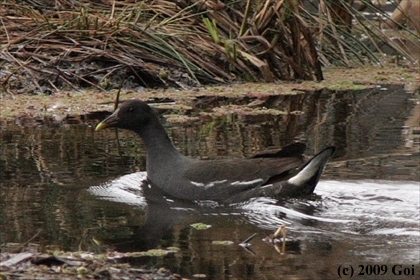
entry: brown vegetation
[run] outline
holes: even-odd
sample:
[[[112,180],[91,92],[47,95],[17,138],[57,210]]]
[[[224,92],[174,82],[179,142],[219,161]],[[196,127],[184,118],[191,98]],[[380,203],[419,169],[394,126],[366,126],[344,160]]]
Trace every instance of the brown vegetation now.
[[[394,28],[401,27],[405,25],[410,29],[414,30],[418,35],[420,32],[420,1],[402,0],[395,9],[392,14],[390,18],[385,21],[382,25],[382,28]]]
[[[401,47],[379,34],[379,26],[375,28],[370,24],[362,24],[363,19],[351,5],[353,1],[339,0],[340,6],[331,6],[332,2],[327,0],[311,1],[286,0],[278,1],[204,1],[168,1],[162,0],[138,1],[134,0],[124,1],[107,0],[97,1],[71,1],[67,0],[45,1],[7,1],[0,4],[1,27],[0,40],[0,89],[10,94],[50,94],[65,89],[79,89],[85,87],[93,87],[103,90],[117,88],[138,89],[144,87],[186,88],[199,85],[234,81],[319,80],[323,79],[321,65],[351,65],[355,63],[381,62],[371,50],[379,47],[378,40],[391,46],[408,58],[412,59]],[[367,34],[371,47],[366,46],[356,34]],[[349,31],[349,18],[354,18],[359,28],[352,27],[353,35]],[[330,5],[328,9],[318,9],[314,2],[324,7]]]
[[[322,75],[311,35],[306,23],[289,11],[299,9],[295,1],[268,1],[263,4],[243,7],[241,3],[217,6],[207,5],[205,1],[99,1],[95,3],[88,1],[71,1],[61,0],[50,3],[32,1],[25,5],[18,1],[10,1],[1,5],[2,26],[5,32],[0,35],[1,46],[0,63],[4,70],[1,76],[1,82],[6,91],[20,89],[24,92],[48,92],[47,88],[76,88],[90,86],[106,89],[113,83],[112,87],[117,87],[126,80],[145,87],[162,86],[182,86],[230,81],[238,77],[247,80],[261,80],[322,79]]]

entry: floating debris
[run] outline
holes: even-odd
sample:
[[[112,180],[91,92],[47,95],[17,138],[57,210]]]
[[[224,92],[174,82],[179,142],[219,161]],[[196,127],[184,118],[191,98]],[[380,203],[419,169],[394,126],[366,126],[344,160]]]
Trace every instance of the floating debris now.
[[[240,246],[244,247],[248,247],[252,245],[253,244],[249,243],[257,234],[258,233],[255,233],[249,237],[239,244]]]
[[[212,241],[212,244],[215,245],[232,245],[235,243],[232,241],[227,240],[225,241]]]
[[[202,223],[193,223],[195,224],[191,224],[190,226],[198,230],[203,230],[207,229],[211,227],[211,225],[209,225]]]
[[[276,231],[275,233],[264,238],[263,241],[268,242],[274,244],[275,249],[281,254],[284,254],[286,249],[286,242],[287,230],[286,225],[281,225]],[[280,235],[282,236],[282,240],[279,239]]]

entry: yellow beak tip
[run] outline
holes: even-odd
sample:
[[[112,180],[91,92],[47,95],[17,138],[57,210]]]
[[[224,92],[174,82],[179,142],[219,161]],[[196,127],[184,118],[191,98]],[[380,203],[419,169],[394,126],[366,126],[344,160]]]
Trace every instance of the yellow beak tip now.
[[[97,131],[107,128],[108,126],[106,123],[102,122],[100,123],[96,126],[95,131]]]

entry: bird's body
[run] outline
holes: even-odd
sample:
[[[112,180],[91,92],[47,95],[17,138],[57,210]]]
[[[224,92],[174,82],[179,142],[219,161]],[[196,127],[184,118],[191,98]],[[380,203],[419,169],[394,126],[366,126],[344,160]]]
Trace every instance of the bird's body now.
[[[278,150],[273,150],[256,154],[254,157],[216,160],[200,160],[189,158],[183,155],[176,149],[159,120],[157,115],[151,107],[139,100],[131,100],[123,103],[121,107],[97,126],[96,131],[108,127],[116,127],[130,130],[138,134],[144,141],[147,153],[147,175],[149,182],[171,196],[182,199],[195,200],[240,201],[258,196],[285,197],[308,195],[313,192],[325,165],[334,151],[334,147],[328,147],[308,161],[303,155],[306,146],[301,143],[295,143]]]

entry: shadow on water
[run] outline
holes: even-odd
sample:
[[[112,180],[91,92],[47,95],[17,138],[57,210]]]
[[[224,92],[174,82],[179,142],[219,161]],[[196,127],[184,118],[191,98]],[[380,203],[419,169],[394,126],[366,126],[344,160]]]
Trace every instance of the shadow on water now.
[[[1,186],[0,197],[1,243],[25,242],[42,230],[32,242],[47,246],[55,245],[65,250],[80,250],[104,251],[103,247],[91,240],[103,240],[109,247],[124,251],[137,251],[155,248],[179,247],[179,251],[162,257],[144,257],[129,259],[134,265],[164,267],[187,277],[197,274],[206,274],[208,279],[276,279],[280,277],[297,279],[336,278],[339,265],[368,266],[385,265],[387,279],[393,278],[392,269],[395,264],[415,271],[416,275],[401,275],[396,279],[416,279],[420,272],[418,264],[420,237],[419,213],[420,179],[420,108],[418,94],[406,92],[399,86],[386,86],[373,89],[346,92],[323,90],[311,93],[253,98],[198,97],[187,115],[190,120],[178,125],[165,124],[176,146],[186,155],[203,159],[246,156],[270,146],[283,146],[297,139],[307,143],[310,155],[329,145],[338,147],[334,159],[328,165],[314,195],[308,198],[279,201],[271,198],[257,198],[233,205],[217,205],[211,202],[194,203],[164,198],[155,188],[140,187],[145,177],[145,157],[142,143],[131,133],[119,130],[117,142],[115,132],[93,133],[94,124],[41,126],[2,125],[0,165]],[[288,233],[285,252],[262,239],[271,234],[282,224],[286,224]],[[199,222],[212,226],[208,230],[197,230],[189,225]],[[255,233],[249,248],[237,245]],[[213,241],[232,241],[234,245],[218,245]]]

